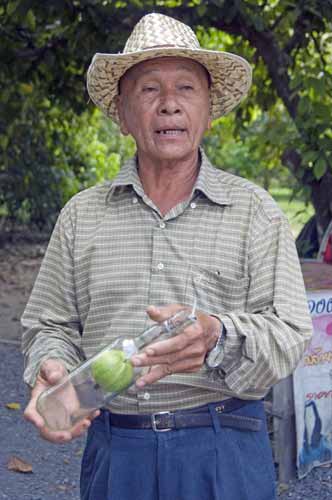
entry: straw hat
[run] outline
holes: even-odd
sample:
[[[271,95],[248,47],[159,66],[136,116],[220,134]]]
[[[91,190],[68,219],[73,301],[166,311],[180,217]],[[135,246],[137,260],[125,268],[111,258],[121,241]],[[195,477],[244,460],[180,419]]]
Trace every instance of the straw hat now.
[[[113,54],[96,53],[88,70],[87,81],[88,92],[93,102],[108,116],[118,123],[119,121],[115,103],[115,98],[118,93],[118,84],[119,80],[129,68],[143,61],[154,58],[172,56],[190,58],[205,66],[211,77],[210,95],[211,99],[211,118],[215,119],[230,112],[247,94],[251,83],[251,69],[247,61],[236,55],[226,52],[207,50],[201,48],[195,34],[190,27],[170,17],[155,12],[144,16],[136,25],[127,41],[123,53]]]

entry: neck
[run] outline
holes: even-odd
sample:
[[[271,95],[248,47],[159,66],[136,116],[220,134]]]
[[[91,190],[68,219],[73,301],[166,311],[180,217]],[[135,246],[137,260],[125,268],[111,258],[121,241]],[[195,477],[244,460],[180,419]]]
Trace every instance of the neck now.
[[[160,212],[164,215],[172,208],[182,201],[188,198],[196,181],[199,169],[199,155],[198,151],[191,156],[182,160],[153,160],[144,158],[144,155],[138,153],[138,167],[139,175],[145,193],[154,203],[158,208]]]

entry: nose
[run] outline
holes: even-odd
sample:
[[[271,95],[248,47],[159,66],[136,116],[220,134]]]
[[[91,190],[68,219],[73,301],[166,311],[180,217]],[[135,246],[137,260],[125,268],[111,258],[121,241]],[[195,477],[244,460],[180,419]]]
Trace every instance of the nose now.
[[[160,103],[158,109],[158,113],[162,115],[170,115],[179,114],[181,113],[181,109],[179,104],[177,101],[176,97],[173,92],[165,91],[167,92],[164,92],[160,99]]]

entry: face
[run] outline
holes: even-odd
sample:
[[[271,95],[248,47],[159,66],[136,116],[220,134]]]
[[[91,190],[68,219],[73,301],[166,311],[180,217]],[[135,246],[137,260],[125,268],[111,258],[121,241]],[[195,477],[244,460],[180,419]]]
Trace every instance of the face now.
[[[118,98],[118,109],[122,133],[133,135],[136,142],[139,157],[148,158],[153,161],[160,160],[181,160],[196,156],[197,151],[205,131],[210,127],[210,112],[209,86],[206,70],[198,63],[187,58],[165,57],[142,62],[127,71],[121,80],[120,91]]]

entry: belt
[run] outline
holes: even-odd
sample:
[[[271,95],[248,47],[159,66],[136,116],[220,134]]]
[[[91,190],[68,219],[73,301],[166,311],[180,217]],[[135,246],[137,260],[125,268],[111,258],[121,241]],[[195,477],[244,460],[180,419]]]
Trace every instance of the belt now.
[[[213,413],[222,426],[233,427],[243,430],[260,431],[262,424],[262,420],[257,417],[250,417],[241,415],[227,414],[240,408],[258,402],[256,401],[247,401],[234,398],[230,398],[217,403],[211,403],[211,404],[192,409],[172,412],[168,411],[159,412],[147,415],[146,414],[138,415],[129,415],[110,413],[110,422],[112,426],[130,429],[152,429],[157,432],[194,427],[204,427],[213,425]]]

